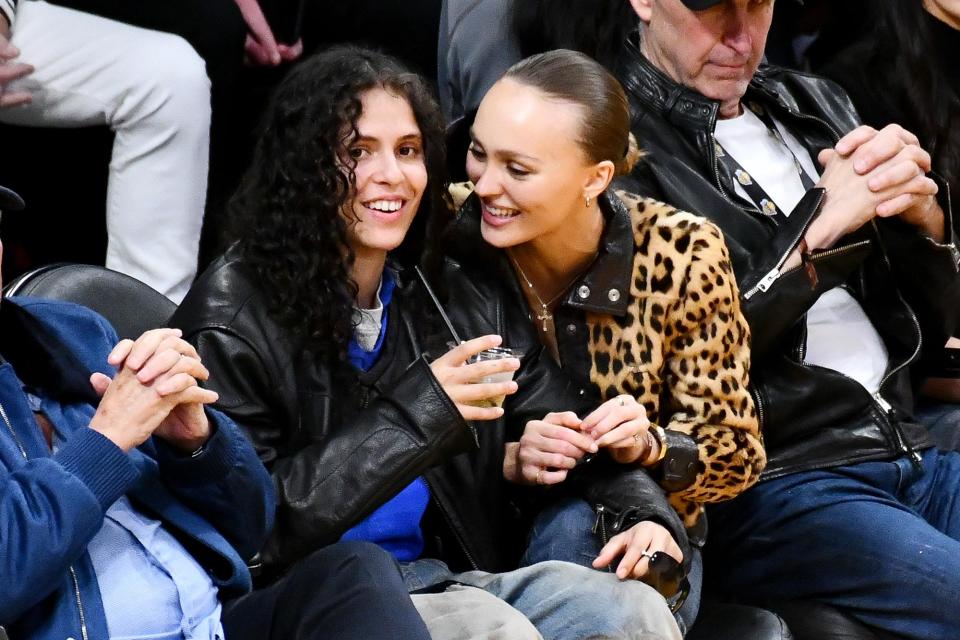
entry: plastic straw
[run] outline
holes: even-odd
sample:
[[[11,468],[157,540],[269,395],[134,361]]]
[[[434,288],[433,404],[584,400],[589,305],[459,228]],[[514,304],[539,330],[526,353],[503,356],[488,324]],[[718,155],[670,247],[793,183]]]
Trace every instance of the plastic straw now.
[[[420,268],[416,265],[415,270],[430,297],[446,325],[450,333],[458,345],[463,342],[454,327],[451,321]]]

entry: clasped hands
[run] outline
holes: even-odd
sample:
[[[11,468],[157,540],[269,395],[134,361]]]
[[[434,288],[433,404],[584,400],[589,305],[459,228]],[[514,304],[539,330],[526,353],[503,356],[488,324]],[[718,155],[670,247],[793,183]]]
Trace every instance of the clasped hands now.
[[[611,457],[622,464],[641,463],[657,455],[657,441],[648,435],[650,424],[644,408],[634,397],[624,394],[607,401],[582,420],[572,412],[550,413],[542,419],[528,422],[519,442],[507,444],[504,465],[504,475],[507,480],[518,483],[551,485],[563,482],[578,462],[604,448]],[[621,579],[641,579],[649,573],[649,560],[655,552],[662,551],[682,563],[683,554],[667,529],[654,521],[643,521],[610,538],[592,563],[597,569],[609,566],[619,557],[615,574]]]
[[[101,373],[91,374],[90,383],[102,398],[90,426],[125,451],[130,451],[154,435],[162,438],[179,450],[188,453],[198,449],[210,438],[211,430],[203,406],[219,399],[216,392],[201,388],[198,383],[210,376],[193,346],[183,340],[179,329],[157,329],[148,331],[135,341],[127,339],[120,341],[108,356],[108,362],[119,370],[113,379]]]
[[[898,125],[892,124],[879,131],[868,126],[861,126],[847,134],[833,148],[821,150],[818,159],[824,170],[818,185],[826,189],[826,199],[819,215],[811,225],[805,237],[810,249],[830,248],[841,236],[854,231],[876,217],[899,216],[903,221],[915,226],[936,241],[942,241],[944,234],[944,216],[936,200],[937,184],[926,175],[931,169],[931,155],[922,149],[916,136]]]

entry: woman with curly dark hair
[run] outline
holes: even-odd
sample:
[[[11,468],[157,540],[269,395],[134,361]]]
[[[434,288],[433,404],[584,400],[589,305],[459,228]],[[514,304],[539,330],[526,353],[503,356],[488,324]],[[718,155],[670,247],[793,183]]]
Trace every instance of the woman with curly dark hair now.
[[[414,272],[426,236],[450,217],[442,200],[444,156],[441,120],[424,82],[381,53],[338,47],[303,62],[280,85],[265,115],[252,166],[234,203],[238,214],[235,244],[200,277],[172,321],[203,356],[223,409],[248,433],[280,492],[276,528],[259,557],[262,581],[281,583],[311,553],[336,541],[372,541],[399,561],[409,590],[433,589],[412,598],[434,637],[486,637],[495,629],[509,638],[633,637],[654,630],[656,637],[677,638],[676,627],[661,598],[644,584],[619,582],[615,576],[561,562],[502,573],[487,573],[515,567],[526,533],[502,475],[506,434],[519,433],[526,421],[556,408],[587,409],[555,366],[548,366],[529,331],[506,335],[502,327],[526,326],[498,301],[495,281],[457,279],[457,269],[425,254],[426,277]],[[450,324],[442,320],[426,281],[443,282]],[[526,353],[521,360],[499,347],[502,341]],[[644,606],[649,595],[659,598],[659,608]]]

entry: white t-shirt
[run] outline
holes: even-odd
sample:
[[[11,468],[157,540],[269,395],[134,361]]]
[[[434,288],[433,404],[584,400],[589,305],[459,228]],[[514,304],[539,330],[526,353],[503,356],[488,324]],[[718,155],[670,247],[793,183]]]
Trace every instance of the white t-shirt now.
[[[804,363],[830,368],[851,377],[872,393],[876,393],[888,366],[889,358],[884,344],[859,303],[843,288],[837,287],[822,294],[807,313],[807,344]],[[795,155],[807,173],[816,181],[819,173],[811,157],[798,140],[777,121],[775,123],[787,146],[774,136],[760,118],[747,107],[739,117],[717,120],[715,137],[726,153],[732,156],[787,216],[806,193],[793,160]],[[734,182],[737,194],[752,201],[740,184]]]

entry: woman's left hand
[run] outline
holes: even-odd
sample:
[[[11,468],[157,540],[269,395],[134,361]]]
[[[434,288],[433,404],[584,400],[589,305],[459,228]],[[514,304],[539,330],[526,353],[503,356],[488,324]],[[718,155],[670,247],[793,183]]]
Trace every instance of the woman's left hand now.
[[[615,573],[621,580],[630,579],[642,579],[649,571],[649,558],[656,552],[664,552],[679,562],[683,562],[683,554],[667,529],[653,521],[643,521],[612,537],[602,549],[592,564],[594,568],[600,569],[609,566],[617,557],[622,556]]]
[[[580,430],[593,438],[597,446],[607,448],[611,456],[619,463],[632,463],[644,459],[649,451],[649,444],[646,435],[650,424],[644,408],[633,396],[622,394],[607,401],[582,420]]]

